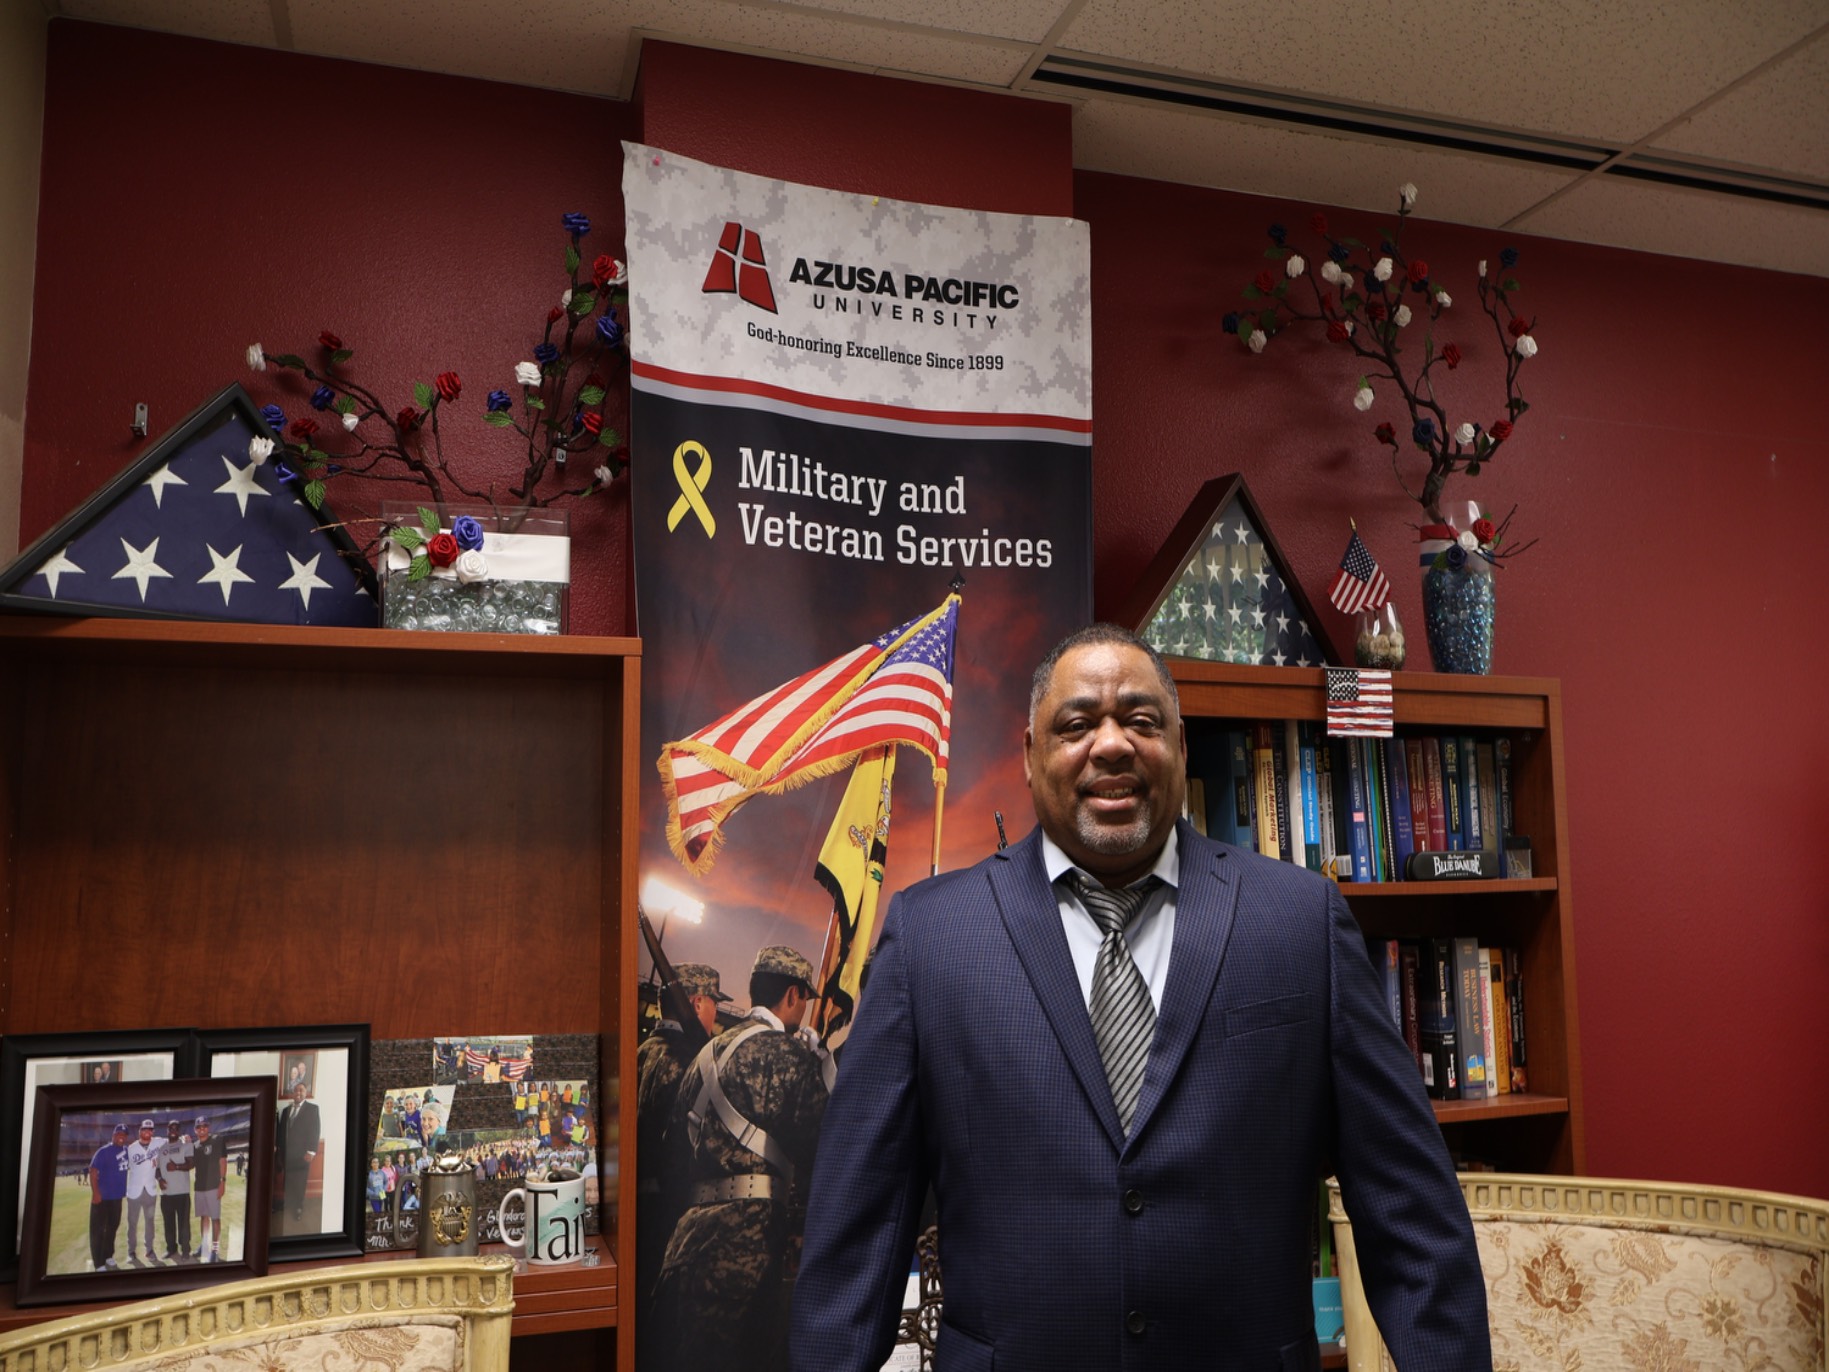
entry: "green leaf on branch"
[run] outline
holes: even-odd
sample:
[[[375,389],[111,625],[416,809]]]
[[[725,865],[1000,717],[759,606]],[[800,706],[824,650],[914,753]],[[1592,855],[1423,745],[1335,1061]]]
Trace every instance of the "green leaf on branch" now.
[[[1285,278],[1277,283],[1272,293],[1276,298],[1281,299],[1287,296],[1289,285],[1289,279]]]
[[[425,539],[421,532],[409,525],[399,525],[389,535],[397,545],[410,554],[413,550],[423,546]]]
[[[1501,289],[1507,292],[1517,292],[1521,290],[1521,283],[1515,278],[1507,278],[1501,285]]]
[[[418,517],[428,539],[437,535],[441,529],[440,519],[436,512],[421,505],[417,510]]]
[[[565,269],[568,275],[575,273],[581,261],[580,255],[575,244],[568,244],[565,257]]]
[[[1362,296],[1356,292],[1351,292],[1343,299],[1343,306],[1349,314],[1357,313],[1363,307],[1364,301]]]
[[[354,350],[349,348],[342,348],[332,351],[330,359],[333,364],[342,363],[353,357]]]
[[[614,429],[606,428],[598,433],[597,441],[599,445],[608,448],[615,448],[619,443],[619,437]]]
[[[409,582],[418,582],[428,578],[431,571],[431,565],[428,557],[421,556],[413,559],[410,565],[407,578]]]
[[[513,423],[512,417],[506,411],[489,411],[484,414],[484,423],[494,427],[507,427]]]
[[[575,316],[581,317],[589,313],[595,307],[596,301],[595,295],[589,291],[575,291],[572,296],[568,307],[571,313]]]
[[[1476,461],[1469,461],[1465,468],[1467,476],[1477,476],[1480,470],[1480,462]]]
[[[1244,288],[1243,293],[1245,299],[1252,300],[1259,299],[1263,294],[1255,284],[1248,283]]]
[[[1267,334],[1275,333],[1279,327],[1279,318],[1274,307],[1262,311],[1258,317],[1258,326]]]
[[[423,410],[429,410],[432,406],[434,399],[434,392],[431,386],[424,382],[416,381],[413,386],[413,392],[416,405]]]
[[[269,359],[276,365],[298,370],[304,370],[306,365],[303,359],[293,354],[282,354],[280,355],[269,355]]]
[[[526,408],[535,411],[544,411],[546,408],[545,402],[537,396],[529,395],[525,401]]]
[[[332,407],[338,414],[346,414],[354,412],[358,404],[352,396],[342,395],[337,398]]]
[[[1266,258],[1273,260],[1282,260],[1286,258],[1290,250],[1285,247],[1274,246],[1265,250],[1264,254]]]
[[[1253,324],[1249,318],[1242,317],[1235,331],[1240,340],[1247,343],[1253,330]]]
[[[303,491],[303,496],[307,504],[315,511],[322,508],[326,488],[324,480],[317,479],[306,482]]]
[[[604,388],[597,386],[586,386],[580,391],[578,400],[585,405],[595,405],[602,401],[606,393]]]
[[[1336,241],[1340,244],[1349,248],[1363,248],[1364,244],[1358,239],[1351,237],[1340,237]]]
[[[1515,397],[1508,400],[1507,405],[1508,410],[1513,419],[1522,414],[1529,405],[1520,397]]]

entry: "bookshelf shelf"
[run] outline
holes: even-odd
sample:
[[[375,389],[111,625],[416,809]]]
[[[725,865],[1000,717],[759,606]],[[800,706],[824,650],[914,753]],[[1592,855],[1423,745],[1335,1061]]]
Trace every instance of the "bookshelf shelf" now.
[[[1481,944],[1518,948],[1522,958],[1530,1092],[1433,1104],[1451,1149],[1473,1161],[1522,1172],[1580,1173],[1585,1167],[1573,952],[1572,892],[1569,874],[1560,687],[1552,678],[1470,677],[1401,672],[1394,674],[1394,717],[1397,735],[1466,734],[1477,740],[1511,740],[1515,832],[1532,838],[1533,877],[1523,879],[1424,882],[1342,883],[1341,891],[1369,938],[1477,937]],[[1215,734],[1261,721],[1324,721],[1325,673],[1322,669],[1270,668],[1169,659],[1188,729],[1191,760],[1231,754]]]
[[[377,1040],[426,1037],[510,1025],[518,1032],[599,1034],[601,1098],[619,1103],[602,1128],[608,1141],[633,1135],[634,1009],[625,973],[634,963],[640,645],[635,639],[323,630],[222,623],[0,616],[0,1029],[4,1033],[364,1022]],[[613,1141],[599,1165],[618,1181],[601,1208],[600,1265],[516,1277],[516,1334],[602,1329],[597,1361],[627,1372],[634,1362],[616,1279],[633,1261],[634,1170],[619,1169]],[[50,1306],[20,1313],[0,1299],[0,1329],[72,1312]],[[120,994],[94,994],[97,967],[113,970]],[[530,995],[528,987],[573,985],[566,997]],[[528,910],[540,912],[539,937],[524,937]]]

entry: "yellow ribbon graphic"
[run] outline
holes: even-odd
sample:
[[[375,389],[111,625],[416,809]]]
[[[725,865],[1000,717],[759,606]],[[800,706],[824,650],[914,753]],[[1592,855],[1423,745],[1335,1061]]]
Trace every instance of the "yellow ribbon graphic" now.
[[[673,471],[682,493],[669,510],[667,522],[668,532],[675,531],[690,509],[696,515],[708,538],[715,537],[715,520],[701,494],[709,483],[713,462],[708,451],[697,441],[688,440],[677,447],[672,459]],[[686,460],[687,454],[696,454],[700,460],[696,471],[688,471]]]

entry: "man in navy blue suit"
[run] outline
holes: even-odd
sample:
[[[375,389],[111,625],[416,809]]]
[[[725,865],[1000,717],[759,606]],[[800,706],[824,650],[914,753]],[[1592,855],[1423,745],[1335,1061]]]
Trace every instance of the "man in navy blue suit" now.
[[[1038,830],[974,867],[917,884],[892,901],[820,1140],[793,1319],[792,1354],[796,1372],[877,1372],[892,1342],[923,1197],[935,1190],[946,1297],[935,1362],[942,1372],[1177,1372],[1319,1368],[1310,1294],[1310,1239],[1318,1177],[1338,1172],[1374,1313],[1402,1372],[1491,1372],[1484,1291],[1470,1223],[1414,1060],[1391,1021],[1357,926],[1332,881],[1204,837],[1180,822],[1187,751],[1174,683],[1159,657],[1128,632],[1099,624],[1067,638],[1037,669],[1023,748]]]

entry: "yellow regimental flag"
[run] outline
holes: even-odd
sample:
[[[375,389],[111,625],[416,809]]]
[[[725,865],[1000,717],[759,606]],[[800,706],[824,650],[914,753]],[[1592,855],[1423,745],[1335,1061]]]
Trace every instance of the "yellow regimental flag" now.
[[[831,1047],[842,1041],[860,994],[863,964],[871,946],[883,877],[890,818],[890,800],[896,749],[892,745],[861,753],[821,851],[814,876],[833,898],[833,913],[820,972],[820,1031]]]

